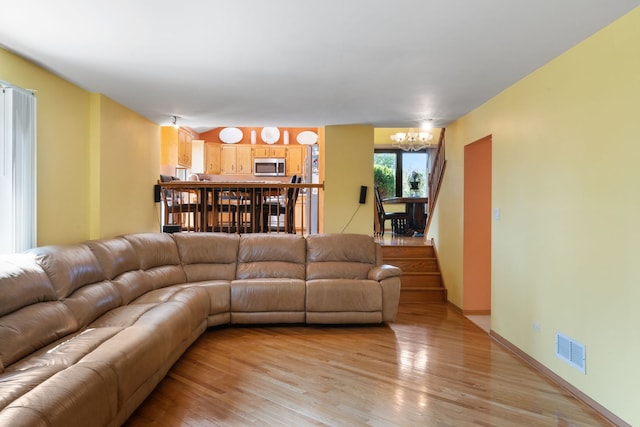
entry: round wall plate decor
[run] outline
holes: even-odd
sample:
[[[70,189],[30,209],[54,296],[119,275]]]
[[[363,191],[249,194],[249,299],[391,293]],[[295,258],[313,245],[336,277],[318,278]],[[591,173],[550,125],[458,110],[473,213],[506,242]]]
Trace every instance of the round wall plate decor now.
[[[280,136],[280,132],[278,128],[276,127],[264,127],[261,132],[261,138],[265,143],[269,144],[273,144],[277,142],[279,140]]]
[[[318,136],[315,132],[311,131],[304,131],[300,133],[299,133],[296,138],[298,143],[302,145],[311,145],[315,144],[318,140]]]
[[[241,129],[234,127],[227,127],[222,129],[219,135],[220,140],[225,143],[229,144],[233,144],[237,143],[241,141],[243,137],[243,133]]]

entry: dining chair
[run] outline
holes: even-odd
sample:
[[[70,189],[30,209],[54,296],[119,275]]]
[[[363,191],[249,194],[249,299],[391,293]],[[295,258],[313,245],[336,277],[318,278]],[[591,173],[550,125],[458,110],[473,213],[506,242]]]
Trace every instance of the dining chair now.
[[[272,195],[265,198],[265,201],[261,208],[262,210],[262,222],[264,231],[287,232],[285,233],[295,234],[295,206],[299,193],[299,187],[288,187],[286,191],[280,192],[276,195]],[[290,184],[300,183],[303,178],[293,175],[290,180]]]
[[[164,210],[163,221],[163,225],[179,225],[181,230],[198,231],[204,225],[199,222],[200,209],[199,200],[197,191],[190,189],[165,189],[161,194]],[[160,176],[160,183],[164,183],[174,181],[179,181],[179,178],[162,174]]]
[[[401,235],[407,233],[408,221],[409,218],[407,212],[385,212],[384,207],[378,186],[374,186],[376,215],[377,215],[378,230],[374,230],[374,234],[384,236],[385,228],[385,222],[390,219],[392,226],[392,231],[394,234]]]

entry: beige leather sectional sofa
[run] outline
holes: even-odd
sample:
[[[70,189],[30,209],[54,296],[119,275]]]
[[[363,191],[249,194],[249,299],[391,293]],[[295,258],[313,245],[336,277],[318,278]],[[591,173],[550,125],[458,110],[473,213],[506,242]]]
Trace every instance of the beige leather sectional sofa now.
[[[176,360],[209,326],[229,324],[284,323],[376,323],[393,321],[396,315],[400,289],[400,269],[382,264],[380,248],[369,235],[313,235],[306,238],[297,235],[197,233],[173,234],[145,233],[67,246],[46,246],[22,254],[0,257],[0,426],[120,426],[161,380]]]

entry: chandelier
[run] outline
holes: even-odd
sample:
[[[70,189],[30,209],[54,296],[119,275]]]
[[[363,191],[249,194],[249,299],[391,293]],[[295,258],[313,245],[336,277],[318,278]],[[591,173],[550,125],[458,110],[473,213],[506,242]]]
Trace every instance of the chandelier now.
[[[408,132],[399,132],[391,135],[392,145],[405,151],[417,151],[422,150],[430,146],[430,142],[433,138],[433,135],[429,132],[424,130],[416,131],[413,129],[409,129]]]

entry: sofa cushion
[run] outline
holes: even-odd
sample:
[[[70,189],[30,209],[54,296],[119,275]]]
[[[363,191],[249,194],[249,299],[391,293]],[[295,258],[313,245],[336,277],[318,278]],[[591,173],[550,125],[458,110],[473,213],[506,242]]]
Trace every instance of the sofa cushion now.
[[[155,307],[158,303],[151,303],[147,304],[130,304],[121,306],[109,311],[97,319],[89,325],[89,328],[107,328],[118,327],[122,329],[131,326],[145,313]]]
[[[143,270],[148,270],[157,267],[167,265],[180,265],[180,260],[176,244],[170,234],[162,233],[139,233],[135,234],[129,234],[122,237],[132,244],[139,258],[140,266]]]
[[[101,266],[107,279],[112,279],[121,274],[128,271],[140,269],[140,262],[135,250],[129,241],[123,238],[113,238],[115,239],[92,240],[85,243],[95,255]]]
[[[175,303],[183,306],[190,332],[196,330],[205,322],[210,310],[210,302],[208,293],[204,288],[195,286],[185,286],[177,285],[151,291],[133,301],[132,305],[141,304],[150,304],[155,303],[160,307],[167,305],[167,303]],[[154,308],[140,317],[135,324],[138,324],[153,313],[158,311],[158,308]]]
[[[235,278],[238,255],[239,235],[226,233],[177,233],[172,235],[175,239],[188,282],[192,282],[216,280],[231,280]]]
[[[366,312],[375,311],[382,312],[382,290],[379,282],[371,280],[327,279],[313,280],[307,281],[306,288],[306,310],[309,312],[340,312],[361,311]]]
[[[59,301],[53,301],[33,304],[7,315],[0,317],[0,357],[5,368],[25,356],[49,344],[58,339],[78,330],[77,320],[67,306]]]
[[[83,427],[90,425],[101,426],[109,425],[116,415],[118,408],[117,402],[118,392],[117,384],[119,380],[108,367],[95,364],[90,366],[78,364],[59,372],[43,382],[13,402],[6,408],[0,412],[0,425],[17,427],[28,426],[50,426]]]
[[[40,302],[56,300],[56,296],[53,286],[45,272],[35,261],[35,254],[14,254],[0,256],[0,316],[13,312],[23,307]]]
[[[245,234],[240,236],[238,256],[238,265],[235,279],[274,278],[287,278],[305,280],[305,259],[306,245],[305,240],[302,236],[291,234]]]
[[[297,279],[251,279],[247,280],[236,280],[231,283],[231,312],[260,312],[283,311],[298,311],[303,312],[305,309],[305,281]]]
[[[96,257],[86,245],[78,244],[79,245],[59,246],[46,246],[33,249],[28,252],[35,255],[37,261],[47,274],[53,285],[55,291],[58,298],[63,298],[69,295],[77,289],[88,284],[100,282],[107,279]]]
[[[111,367],[118,379],[118,392],[113,394],[118,398],[118,407],[121,407],[136,394],[138,389],[150,381],[156,384],[165,373],[167,360],[174,360],[176,354],[181,354],[191,342],[188,330],[188,323],[182,306],[171,302],[158,305],[148,311],[130,327],[124,329],[82,359],[79,363],[88,365],[103,364]]]
[[[122,236],[132,244],[138,256],[141,268],[144,272],[150,284],[155,288],[159,288],[186,282],[186,277],[180,259],[176,243],[170,234],[163,233],[139,233]]]
[[[92,351],[105,341],[119,332],[122,328],[96,328],[88,329],[56,341],[13,364],[0,377],[0,409],[5,407],[43,382],[57,373],[73,365],[84,356]]]
[[[369,272],[376,264],[376,257],[377,245],[371,236],[352,234],[323,234],[307,236],[306,273],[307,280],[324,279],[367,279]]]
[[[50,246],[34,249],[30,252],[35,255],[37,261],[48,275],[56,291],[58,299],[68,306],[76,321],[76,330],[85,326],[107,311],[118,306],[122,303],[122,298],[117,288],[107,281],[107,277],[93,251],[85,244],[64,246]]]
[[[82,328],[108,311],[121,305],[122,301],[121,294],[116,286],[112,283],[108,281],[101,282],[84,286],[74,292],[69,296],[60,300],[68,307],[76,319],[78,328]]]
[[[228,313],[230,310],[230,282],[225,280],[218,281],[208,281],[192,283],[187,286],[196,286],[205,290],[209,298],[209,315],[224,313]]]
[[[118,290],[121,296],[123,305],[129,304],[130,302],[144,294],[154,289],[154,285],[150,279],[150,275],[146,272],[142,270],[133,270],[125,272],[114,278],[111,281]]]

